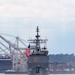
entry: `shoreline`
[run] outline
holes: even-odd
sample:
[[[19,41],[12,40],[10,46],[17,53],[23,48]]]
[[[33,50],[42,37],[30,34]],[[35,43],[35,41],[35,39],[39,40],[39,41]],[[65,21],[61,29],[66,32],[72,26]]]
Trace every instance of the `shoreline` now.
[[[75,71],[49,71],[49,74],[75,74]]]
[[[49,71],[49,74],[75,74],[75,71]],[[28,74],[28,72],[4,72],[5,74]],[[0,71],[0,73],[1,73],[1,72]],[[2,72],[2,73],[3,73],[3,72]]]

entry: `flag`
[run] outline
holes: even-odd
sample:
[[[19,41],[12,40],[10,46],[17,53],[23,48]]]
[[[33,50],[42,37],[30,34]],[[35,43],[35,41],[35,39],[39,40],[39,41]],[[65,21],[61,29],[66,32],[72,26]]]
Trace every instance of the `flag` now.
[[[26,48],[26,52],[25,53],[27,57],[29,56],[30,52],[30,45],[29,43],[28,48]]]
[[[30,48],[30,44],[29,43],[28,48]]]

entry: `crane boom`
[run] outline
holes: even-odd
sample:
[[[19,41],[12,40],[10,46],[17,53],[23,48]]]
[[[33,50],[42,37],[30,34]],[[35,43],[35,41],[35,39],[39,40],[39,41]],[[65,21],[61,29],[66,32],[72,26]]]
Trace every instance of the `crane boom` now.
[[[10,46],[17,50],[25,50],[27,48],[18,48],[14,45],[16,44],[13,44],[2,36],[0,34],[0,38],[4,40],[4,41],[10,45],[12,45]]]

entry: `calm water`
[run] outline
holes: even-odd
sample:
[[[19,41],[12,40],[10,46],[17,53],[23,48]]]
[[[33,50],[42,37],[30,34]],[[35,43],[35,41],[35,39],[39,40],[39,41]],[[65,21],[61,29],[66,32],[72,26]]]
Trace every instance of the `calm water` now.
[[[0,73],[0,75],[28,75],[26,74],[6,74]],[[52,75],[75,75],[75,74],[49,74]]]

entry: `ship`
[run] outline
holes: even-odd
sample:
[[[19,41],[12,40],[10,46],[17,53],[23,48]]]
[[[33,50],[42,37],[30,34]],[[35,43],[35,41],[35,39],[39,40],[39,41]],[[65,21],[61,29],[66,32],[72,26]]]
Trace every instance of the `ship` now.
[[[12,62],[10,57],[0,56],[0,73],[3,73],[7,70],[12,68]]]
[[[40,39],[39,30],[38,26],[37,25],[36,31],[37,35],[36,33],[35,39],[29,39],[28,42],[29,40],[29,45],[27,49],[26,50],[25,54],[23,53],[22,53],[18,55],[15,53],[13,53],[12,64],[12,69],[10,70],[6,70],[5,73],[10,74],[16,74],[14,73],[18,74],[16,73],[22,74],[20,73],[24,74],[27,73],[29,75],[49,75],[49,60],[48,51],[46,47],[47,46],[41,47],[41,44],[44,44],[42,43],[46,44],[47,39]]]

